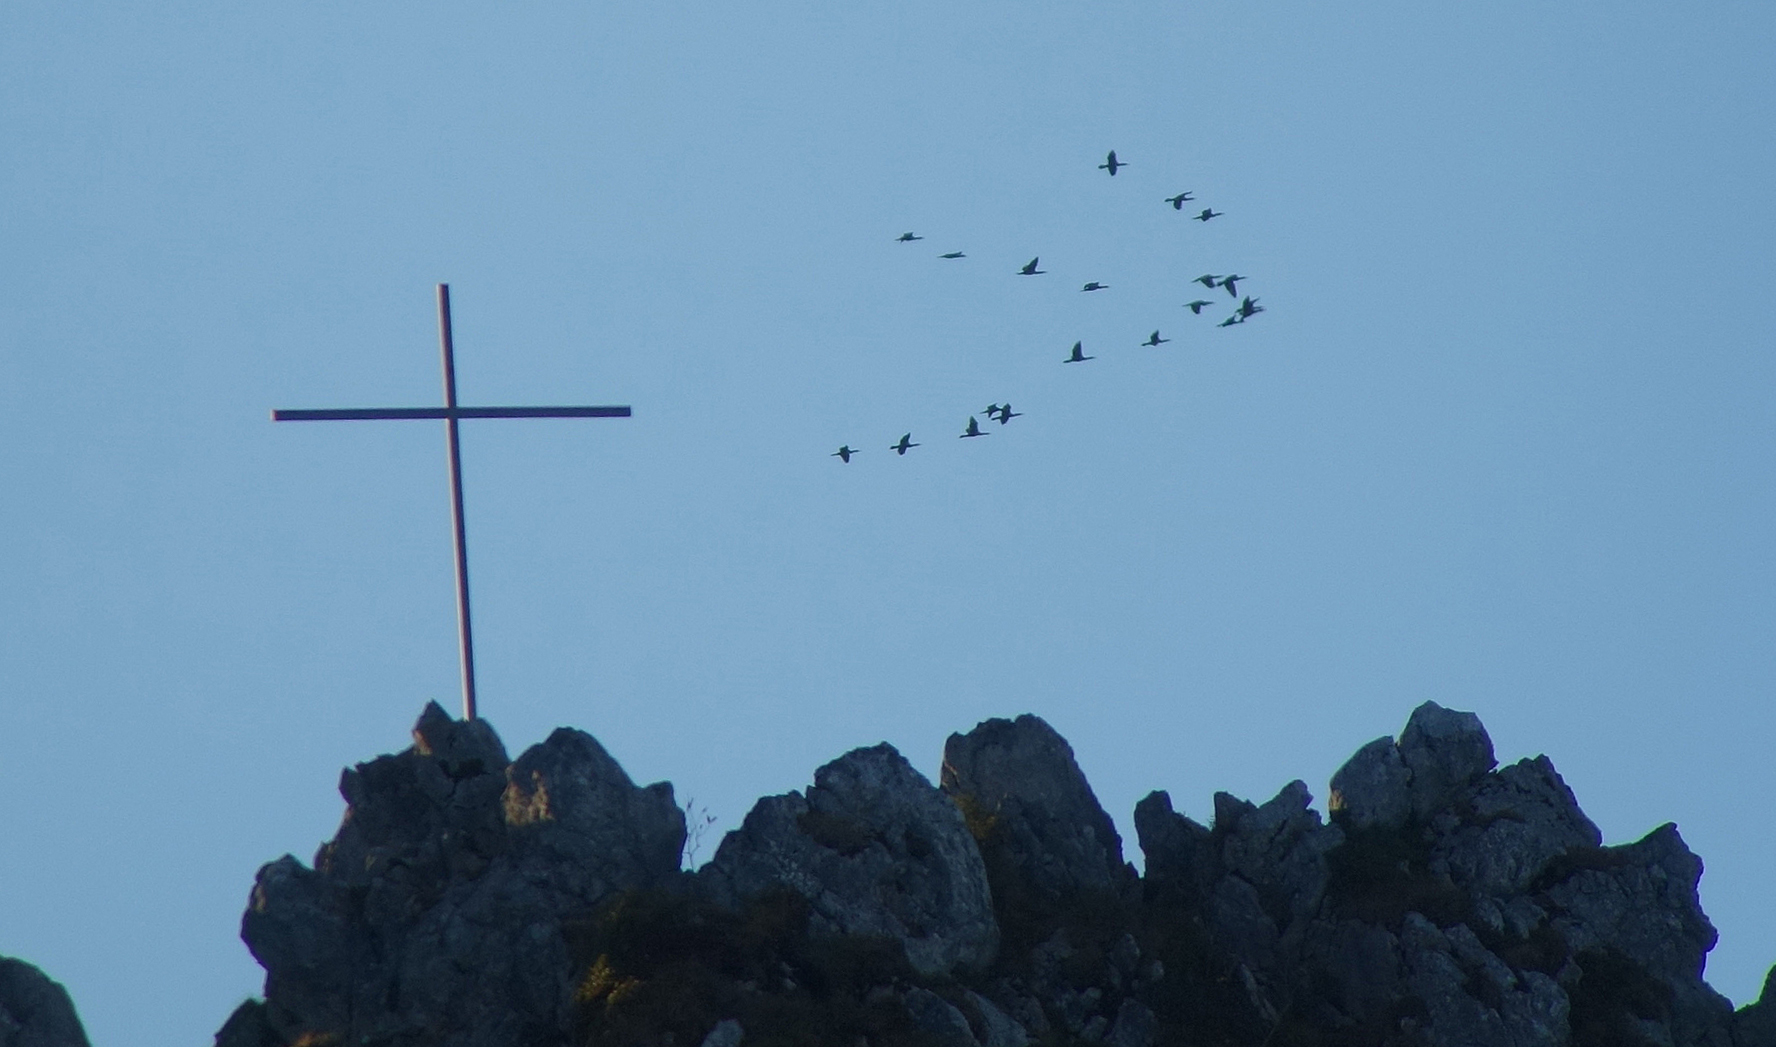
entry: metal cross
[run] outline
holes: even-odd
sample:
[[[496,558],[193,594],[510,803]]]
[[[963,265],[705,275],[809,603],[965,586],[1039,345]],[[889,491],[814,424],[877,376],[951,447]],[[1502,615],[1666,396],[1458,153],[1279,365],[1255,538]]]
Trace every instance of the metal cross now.
[[[475,720],[477,713],[460,459],[457,424],[463,418],[630,417],[630,406],[461,407],[457,404],[449,291],[448,284],[438,284],[437,293],[445,404],[440,408],[364,408],[301,410],[273,409],[272,421],[368,420],[375,419],[441,419],[445,421],[451,494],[464,720]]]

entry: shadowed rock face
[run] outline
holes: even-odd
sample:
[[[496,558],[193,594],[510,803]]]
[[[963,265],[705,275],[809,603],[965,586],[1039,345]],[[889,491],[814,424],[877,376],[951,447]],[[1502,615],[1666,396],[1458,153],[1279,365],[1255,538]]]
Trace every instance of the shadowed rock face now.
[[[1146,873],[1137,880],[1067,743],[1037,717],[987,721],[947,742],[940,791],[886,744],[854,751],[819,769],[809,790],[762,799],[696,876],[677,872],[685,825],[666,784],[638,789],[590,735],[563,729],[510,763],[492,730],[427,707],[408,750],[345,772],[348,815],[311,870],[287,855],[259,872],[242,934],[267,971],[265,1000],[245,1003],[217,1036],[218,1047],[648,1044],[1023,1047],[1040,1042],[1140,1047],[1267,1044],[1273,1047],[1776,1047],[1776,971],[1759,1002],[1735,1012],[1700,977],[1715,935],[1696,898],[1701,863],[1669,824],[1629,845],[1608,848],[1546,756],[1499,767],[1477,716],[1425,703],[1399,734],[1367,744],[1332,778],[1327,823],[1297,780],[1260,805],[1221,792],[1208,827],[1179,814],[1161,791],[1134,810]],[[0,1047],[65,1041],[7,1039],[23,1013],[0,976]]]
[[[899,941],[915,971],[933,977],[959,968],[983,969],[992,959],[999,940],[984,865],[959,811],[889,744],[855,750],[818,770],[806,795],[792,793],[760,800],[739,831],[727,835],[714,858],[698,873],[699,884],[710,897],[732,907],[773,889],[787,889],[804,897],[811,906],[815,933],[890,937]]]
[[[65,989],[31,964],[15,959],[0,957],[0,1047],[90,1047],[71,1000]]]
[[[500,742],[484,721],[457,723],[433,703],[421,715],[411,748],[344,772],[340,789],[349,806],[337,838],[321,848],[312,871],[289,855],[261,869],[243,922],[242,937],[267,972],[265,1004],[245,1007],[231,1023],[235,1043],[280,1042],[333,1034],[343,1043],[376,1042],[493,1046],[559,1040],[569,1027],[573,969],[563,926],[616,892],[649,886],[676,876],[685,823],[668,784],[637,788],[590,735],[562,728],[509,765]]]
[[[1122,860],[1121,839],[1077,765],[1069,744],[1042,719],[1026,714],[1014,720],[989,719],[967,734],[952,734],[944,747],[941,788],[1002,843],[1006,857],[1027,886],[1057,901],[1080,891],[1121,891],[1134,880],[1133,870]]]

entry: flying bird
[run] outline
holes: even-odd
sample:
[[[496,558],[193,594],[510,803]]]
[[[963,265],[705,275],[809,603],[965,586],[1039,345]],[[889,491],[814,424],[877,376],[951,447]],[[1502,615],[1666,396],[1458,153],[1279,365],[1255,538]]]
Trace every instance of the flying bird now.
[[[1185,303],[1185,307],[1191,309],[1194,315],[1200,315],[1203,308],[1213,303],[1209,301],[1199,299],[1189,303]]]
[[[1108,154],[1106,163],[1098,165],[1099,169],[1107,170],[1111,176],[1115,175],[1120,167],[1129,166],[1124,162],[1120,162],[1117,158],[1115,151],[1111,150]]]
[[[1145,342],[1141,343],[1143,346],[1154,347],[1170,341],[1170,339],[1161,338],[1158,330],[1154,330]]]
[[[1246,277],[1236,274],[1231,274],[1222,279],[1220,285],[1226,289],[1231,297],[1239,297],[1235,287],[1237,281],[1246,279]]]
[[[1189,201],[1193,200],[1192,192],[1186,191],[1172,197],[1166,198],[1165,202],[1169,203],[1173,206],[1174,210],[1181,210],[1183,203]]]
[[[1010,403],[1008,402],[1001,406],[997,415],[997,419],[1001,425],[1006,424],[1011,418],[1023,416],[1022,413],[1014,412]]]
[[[1018,275],[1037,275],[1047,272],[1037,268],[1040,256],[1033,258],[1018,271]]]
[[[1226,327],[1245,322],[1245,317],[1236,312],[1218,325],[1218,327]]]
[[[909,231],[902,234],[896,238],[896,242],[910,242],[925,239]]]
[[[903,456],[909,448],[921,445],[910,441],[910,432],[903,435],[898,442],[889,448],[893,450],[899,455]]]
[[[1248,318],[1257,313],[1265,311],[1264,307],[1257,305],[1257,299],[1247,296],[1241,302],[1239,308],[1239,315],[1243,318]]]
[[[1085,284],[1081,289],[1082,292],[1087,292],[1096,291],[1108,288],[1108,285],[1104,285],[1096,281],[1092,281]]]
[[[997,403],[993,403],[988,406],[984,412],[990,420],[996,417],[998,413],[1001,409],[1001,405]]]
[[[843,445],[830,456],[840,457],[843,463],[848,463],[853,455],[859,452],[848,447],[848,445]]]
[[[1072,348],[1070,357],[1063,360],[1063,362],[1082,362],[1088,360],[1095,359],[1095,357],[1082,354],[1082,342],[1077,341]]]
[[[965,257],[965,253],[958,251],[941,254],[939,257],[943,259],[957,259]]]
[[[1202,284],[1206,287],[1212,289],[1218,285],[1221,277],[1211,274],[1204,274],[1192,281]]]
[[[1206,208],[1192,217],[1196,220],[1206,222],[1215,217],[1223,216],[1224,212],[1216,212],[1211,209]]]
[[[977,419],[971,415],[967,430],[962,434],[960,434],[960,438],[967,438],[991,435],[980,430]]]

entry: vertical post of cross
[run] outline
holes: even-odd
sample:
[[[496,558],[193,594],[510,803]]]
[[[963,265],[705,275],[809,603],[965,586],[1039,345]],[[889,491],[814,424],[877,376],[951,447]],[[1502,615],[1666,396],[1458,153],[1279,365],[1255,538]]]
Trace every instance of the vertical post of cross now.
[[[466,540],[458,430],[456,385],[455,381],[452,327],[448,284],[440,283],[437,288],[437,295],[446,415],[446,425],[456,577],[456,596],[458,616],[464,719],[470,721],[476,718],[477,710],[466,552]]]

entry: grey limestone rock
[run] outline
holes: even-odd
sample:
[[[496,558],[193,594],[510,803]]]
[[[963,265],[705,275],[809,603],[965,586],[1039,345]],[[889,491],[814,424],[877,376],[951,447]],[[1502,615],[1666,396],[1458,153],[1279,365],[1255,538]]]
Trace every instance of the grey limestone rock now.
[[[1420,820],[1427,820],[1439,810],[1457,790],[1491,769],[1496,764],[1490,739],[1475,713],[1450,710],[1428,700],[1413,711],[1400,737],[1398,748],[1401,759],[1411,776],[1409,787],[1413,812]]]
[[[1328,813],[1354,830],[1393,830],[1402,827],[1412,815],[1412,799],[1409,789],[1411,775],[1393,738],[1384,736],[1362,747],[1332,776],[1328,799]]]
[[[725,836],[714,858],[698,872],[698,881],[713,900],[731,907],[772,888],[789,888],[809,900],[816,932],[884,936],[899,939],[913,968],[929,976],[985,966],[994,956],[999,939],[984,864],[960,812],[889,744],[855,750],[818,770],[805,796],[795,792],[758,801],[740,829]]]
[[[1585,954],[1611,953],[1622,956],[1668,986],[1672,993],[1669,1026],[1675,1043],[1728,1047],[1734,1020],[1730,1003],[1701,980],[1705,957],[1719,936],[1700,907],[1697,891],[1703,862],[1686,847],[1675,825],[1667,823],[1632,845],[1583,851],[1574,861],[1576,870],[1545,892],[1555,909],[1552,920],[1583,967]]]
[[[0,1047],[90,1047],[70,996],[64,988],[30,963],[12,958],[0,957]]]
[[[1163,791],[1154,791],[1137,804],[1134,815],[1138,841],[1145,858],[1144,881],[1148,886],[1181,889],[1193,896],[1203,896],[1210,890],[1220,866],[1211,830],[1174,810],[1169,795]]]
[[[1602,834],[1579,808],[1571,792],[1545,755],[1521,761],[1482,778],[1463,793],[1463,809],[1458,828],[1436,840],[1431,867],[1480,896],[1505,897],[1523,893],[1552,860],[1576,849],[1598,847]]]
[[[321,848],[312,871],[288,856],[261,869],[242,926],[242,937],[266,971],[265,1004],[257,1016],[237,1011],[234,1034],[246,1038],[255,1022],[289,1042],[307,1035],[356,1041],[420,1041],[453,1047],[488,1047],[558,1037],[568,1028],[572,967],[563,927],[616,891],[648,886],[676,876],[685,823],[666,783],[638,789],[590,735],[563,728],[510,764],[497,737],[484,721],[454,722],[434,704],[421,715],[410,750],[349,769],[340,784],[349,807],[336,839]]]
[[[1328,882],[1327,854],[1345,840],[1340,828],[1322,824],[1319,814],[1308,807],[1312,799],[1303,781],[1290,782],[1273,799],[1258,807],[1243,810],[1225,833],[1222,845],[1223,868],[1254,886],[1281,930],[1302,923],[1317,913]]]
[[[1030,714],[1013,720],[988,719],[966,734],[952,734],[945,744],[941,780],[942,789],[974,817],[991,824],[994,839],[1026,883],[1054,900],[1084,890],[1121,892],[1134,884],[1134,871],[1123,861],[1120,837],[1076,763],[1070,745],[1044,721]]]
[[[1417,913],[1407,913],[1400,937],[1406,974],[1405,985],[1428,1010],[1425,1026],[1426,1039],[1434,1047],[1514,1047],[1532,1044],[1538,1047],[1564,1047],[1569,1041],[1567,996],[1552,979],[1533,971],[1521,979],[1507,964],[1485,949],[1469,929],[1459,924],[1442,931]]]

